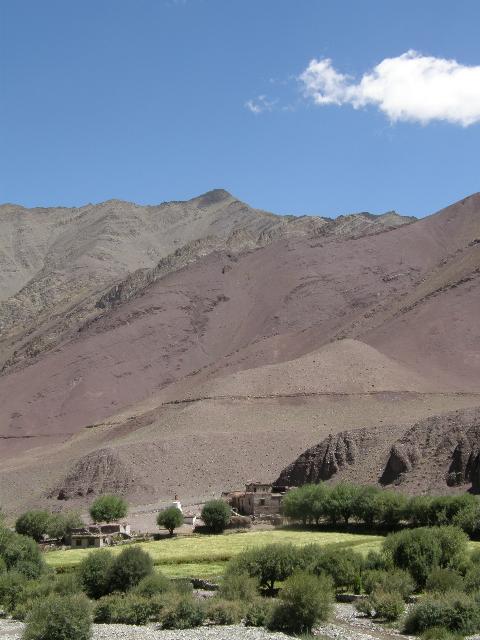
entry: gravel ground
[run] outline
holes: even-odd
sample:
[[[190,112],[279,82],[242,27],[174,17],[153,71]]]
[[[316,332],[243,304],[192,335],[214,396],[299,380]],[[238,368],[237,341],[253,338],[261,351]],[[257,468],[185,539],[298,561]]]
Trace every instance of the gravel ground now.
[[[279,633],[270,633],[260,628],[247,628],[240,625],[228,626],[203,627],[194,629],[170,631],[166,630],[158,630],[151,626],[136,626],[112,624],[113,625],[93,625],[93,640],[292,640],[289,636]],[[20,640],[23,627],[22,623],[0,620],[0,640]]]
[[[93,640],[291,640],[291,637],[280,633],[271,633],[261,628],[249,628],[241,625],[202,627],[194,629],[170,631],[158,629],[154,626],[139,626],[116,625],[93,625]],[[386,628],[366,618],[357,617],[355,609],[350,604],[337,604],[334,622],[316,628],[315,634],[330,640],[416,640],[412,637],[404,635],[393,629]],[[0,640],[20,640],[24,625],[22,623],[0,619]],[[480,636],[473,636],[468,640],[480,640]]]

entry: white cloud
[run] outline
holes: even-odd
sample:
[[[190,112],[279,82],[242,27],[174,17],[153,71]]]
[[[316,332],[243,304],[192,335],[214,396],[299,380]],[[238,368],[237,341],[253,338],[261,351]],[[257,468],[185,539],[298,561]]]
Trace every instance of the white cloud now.
[[[245,107],[250,111],[255,114],[259,114],[266,111],[272,111],[276,101],[272,101],[268,99],[265,95],[261,95],[249,100],[245,103]]]
[[[350,104],[355,108],[362,108],[371,105],[377,106],[392,121],[415,121],[425,124],[435,120],[441,120],[466,127],[480,121],[480,66],[464,66],[453,60],[424,56],[415,51],[411,50],[397,57],[384,59],[370,72],[364,74],[358,82],[336,71],[330,59],[312,60],[299,78],[303,86],[304,95],[319,105],[333,104],[337,105]]]

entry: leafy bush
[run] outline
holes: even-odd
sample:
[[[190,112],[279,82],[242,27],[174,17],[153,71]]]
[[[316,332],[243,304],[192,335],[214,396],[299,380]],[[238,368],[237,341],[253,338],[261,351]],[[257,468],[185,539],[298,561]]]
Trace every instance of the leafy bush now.
[[[465,590],[470,593],[475,592],[480,592],[480,566],[475,564],[471,563],[471,566],[467,570],[464,578]]]
[[[95,604],[94,615],[94,621],[98,623],[114,623],[132,625],[144,625],[148,623],[155,611],[155,605],[151,599],[132,593],[126,594],[113,594],[102,598]]]
[[[3,559],[8,570],[16,569],[17,565],[26,573],[31,577],[38,577],[45,569],[45,565],[39,547],[31,537],[18,534],[12,531],[5,529],[0,529],[0,555]],[[27,568],[26,562],[28,562],[28,571]]]
[[[90,598],[97,599],[107,594],[111,591],[110,584],[110,573],[113,563],[113,556],[111,552],[107,550],[98,550],[90,553],[83,559],[78,568],[79,579],[85,592]]]
[[[169,579],[163,573],[157,572],[159,573],[153,573],[142,578],[138,584],[133,588],[133,592],[137,595],[150,598],[160,594],[167,593],[172,589],[172,585]]]
[[[384,543],[384,551],[391,559],[396,566],[409,571],[417,584],[418,588],[423,588],[430,572],[437,567],[454,567],[465,561],[467,554],[467,537],[462,531],[454,527],[446,526],[444,527],[420,528],[413,530],[406,530],[387,536]]]
[[[108,574],[110,586],[110,591],[127,591],[135,586],[145,577],[153,573],[153,562],[150,555],[139,547],[131,546],[133,547],[126,547],[119,555],[114,557],[113,561]]]
[[[163,629],[183,629],[196,627],[201,625],[205,619],[205,611],[201,604],[197,602],[190,596],[184,596],[168,605],[161,614],[161,621]]]
[[[27,616],[25,632],[23,636],[24,640],[90,640],[91,634],[91,613],[89,601],[83,594],[73,596],[50,596],[46,599],[33,601],[31,613]]]
[[[463,640],[464,636],[460,634],[454,633],[450,631],[444,627],[432,627],[421,634],[421,640]]]
[[[300,565],[300,557],[298,552],[294,546],[290,544],[273,544],[246,551],[232,559],[227,566],[226,575],[235,574],[247,574],[251,577],[257,578],[261,587],[265,587],[270,590],[273,590],[277,581],[284,580],[291,575]]]
[[[365,559],[364,564],[364,570],[391,570],[393,567],[392,559],[385,554],[375,551],[369,551]]]
[[[363,559],[361,555],[352,551],[347,552],[343,549],[329,548],[314,544],[305,546],[301,552],[304,562],[304,568],[316,575],[327,574],[332,578],[335,587],[339,590],[351,589],[356,592],[360,591],[361,578],[361,574],[363,566]]]
[[[223,579],[220,586],[219,595],[226,600],[240,600],[243,602],[251,602],[257,598],[259,584],[257,579],[246,574],[226,574]]]
[[[15,609],[21,598],[22,591],[27,581],[24,575],[11,570],[10,572],[0,575],[0,606],[10,613]]]
[[[465,586],[463,576],[456,571],[451,569],[435,568],[430,573],[427,579],[425,589],[430,592],[443,593],[449,591],[463,591]]]
[[[373,570],[365,571],[363,575],[363,588],[367,594],[371,594],[378,589],[385,592],[396,592],[400,593],[403,599],[407,599],[413,592],[415,588],[415,584],[411,576],[407,571],[399,569],[394,569],[389,571],[377,570]]]
[[[480,630],[480,608],[475,599],[464,593],[449,592],[443,595],[426,597],[413,608],[407,618],[405,626],[408,633],[420,633],[433,627],[444,627],[453,632],[464,634],[470,634]]]
[[[3,558],[0,555],[0,575],[2,575],[7,572],[7,567],[5,562]]]
[[[214,624],[223,625],[229,625],[239,623],[242,619],[245,609],[245,604],[237,600],[226,600],[216,597],[209,600],[206,605],[206,618]]]
[[[247,626],[257,627],[266,626],[269,619],[272,614],[273,604],[273,600],[258,597],[248,605],[245,612],[244,624]]]
[[[404,599],[401,593],[397,591],[391,590],[386,591],[382,589],[377,589],[372,594],[370,598],[375,617],[383,619],[387,621],[395,621],[402,615],[405,609]]]
[[[201,515],[202,520],[210,531],[217,534],[224,531],[230,519],[231,509],[223,500],[211,500],[205,504],[202,510]]]
[[[23,514],[16,520],[15,527],[15,531],[19,534],[31,537],[36,541],[39,542],[47,531],[50,515],[48,512],[39,510],[32,510]]]
[[[128,506],[126,501],[121,496],[111,495],[107,494],[99,497],[94,501],[90,508],[89,512],[94,522],[110,522],[118,520],[125,517],[128,512]]]
[[[356,611],[365,616],[369,617],[373,617],[374,613],[374,609],[371,597],[363,597],[355,602],[354,605]]]
[[[297,572],[286,580],[280,593],[280,600],[274,607],[267,623],[268,629],[284,631],[291,633],[309,633],[316,622],[326,621],[331,613],[333,604],[333,593],[331,581],[325,576],[318,577],[305,572]]]
[[[173,536],[174,530],[179,527],[184,523],[184,517],[182,512],[176,507],[172,506],[160,512],[157,517],[157,523],[159,527],[163,527],[169,531],[170,536]]]

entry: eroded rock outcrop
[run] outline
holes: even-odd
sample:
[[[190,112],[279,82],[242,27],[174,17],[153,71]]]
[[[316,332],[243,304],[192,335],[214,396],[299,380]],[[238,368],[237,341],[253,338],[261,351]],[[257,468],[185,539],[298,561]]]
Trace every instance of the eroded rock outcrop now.
[[[480,407],[435,416],[420,421],[399,435],[399,426],[370,429],[360,429],[331,435],[319,444],[309,449],[283,471],[275,484],[297,486],[310,482],[317,482],[335,477],[361,483],[377,482],[384,486],[402,486],[406,491],[417,493],[426,491],[447,492],[450,488],[462,486],[475,493],[480,492]]]
[[[107,447],[93,452],[81,458],[56,488],[50,492],[49,497],[63,500],[107,493],[123,494],[133,485],[133,469],[121,459],[117,452]]]
[[[307,450],[289,466],[284,469],[274,484],[289,486],[296,486],[311,482],[317,482],[329,479],[346,467],[360,464],[366,453],[375,449],[379,445],[378,432],[367,429],[358,429],[360,430],[345,431],[338,434],[329,436],[319,444]]]

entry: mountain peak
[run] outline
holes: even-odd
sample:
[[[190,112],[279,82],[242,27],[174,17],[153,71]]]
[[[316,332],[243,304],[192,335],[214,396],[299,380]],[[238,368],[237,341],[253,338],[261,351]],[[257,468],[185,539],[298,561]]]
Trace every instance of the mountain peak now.
[[[191,202],[195,202],[199,208],[206,207],[229,200],[235,200],[234,196],[227,191],[223,189],[213,189],[199,196],[192,199]]]

